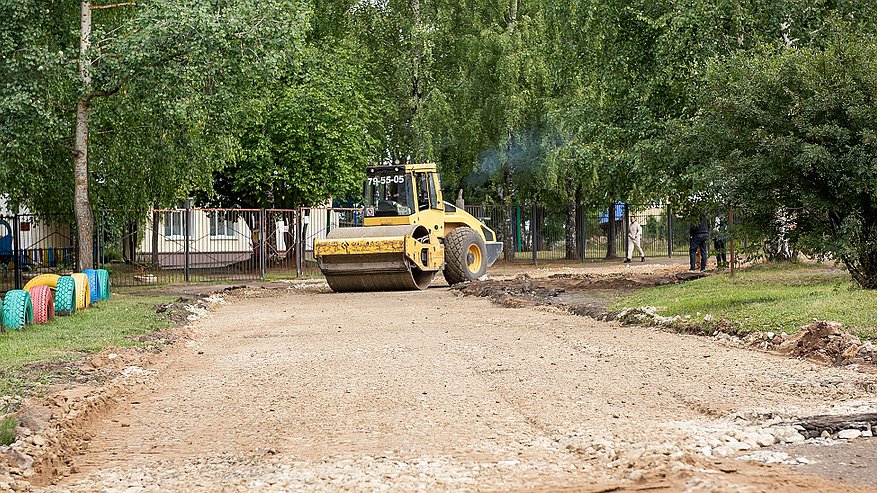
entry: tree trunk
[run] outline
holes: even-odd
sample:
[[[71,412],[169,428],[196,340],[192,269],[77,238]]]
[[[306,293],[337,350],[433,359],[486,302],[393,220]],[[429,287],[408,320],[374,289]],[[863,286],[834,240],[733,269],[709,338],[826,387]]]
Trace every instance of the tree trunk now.
[[[877,249],[869,248],[855,257],[841,256],[841,261],[843,262],[854,281],[864,289],[873,290],[877,290]]]
[[[412,60],[412,76],[411,80],[412,88],[412,111],[411,122],[413,123],[422,106],[423,92],[421,85],[423,54],[424,32],[421,11],[420,0],[409,0],[409,4],[414,18],[414,31],[416,34],[414,38],[415,46],[413,47]],[[415,131],[416,145],[416,154],[414,158],[416,162],[422,162],[426,161],[425,150],[425,146],[422,138]]]
[[[769,260],[784,262],[790,262],[797,259],[797,251],[792,248],[788,234],[794,223],[794,219],[785,208],[781,208],[776,211],[774,223],[775,229],[775,236],[769,240],[766,249],[766,255]]]
[[[585,258],[585,238],[584,211],[580,201],[577,201],[575,208],[576,220],[576,247],[579,259],[582,260]]]
[[[514,146],[514,137],[513,130],[510,125],[506,125],[507,139],[505,153],[506,162],[503,168],[503,198],[504,208],[503,229],[504,235],[503,242],[504,258],[508,261],[514,260],[515,254],[515,246],[514,229],[512,228],[514,211],[513,210],[512,196],[513,174],[512,164],[510,160],[512,150]],[[512,0],[512,9],[507,26],[508,32],[513,32],[515,27],[517,7],[517,0]],[[530,230],[531,234],[531,238],[535,241],[536,226],[531,219]]]
[[[544,250],[545,248],[543,232],[545,223],[545,212],[544,207],[540,206],[534,209],[534,225],[535,231],[534,242],[537,250]]]
[[[76,124],[74,150],[74,212],[77,224],[78,246],[77,267],[79,271],[93,267],[94,260],[93,253],[94,219],[90,201],[89,192],[88,150],[89,128],[89,95],[91,87],[90,63],[88,57],[91,29],[91,7],[90,0],[81,0],[81,26],[80,41],[79,74],[85,89],[83,98],[76,105]]]
[[[609,208],[608,215],[607,240],[607,252],[606,259],[613,259],[617,258],[616,245],[616,219],[615,215],[616,211],[616,207],[615,203],[612,203]]]
[[[577,245],[578,234],[577,233],[577,221],[576,206],[573,202],[566,205],[565,243],[566,249],[566,259],[571,260],[580,260]]]
[[[579,260],[578,239],[577,208],[577,197],[575,184],[572,176],[565,179],[567,192],[573,199],[566,206],[565,229],[565,258],[568,260]]]

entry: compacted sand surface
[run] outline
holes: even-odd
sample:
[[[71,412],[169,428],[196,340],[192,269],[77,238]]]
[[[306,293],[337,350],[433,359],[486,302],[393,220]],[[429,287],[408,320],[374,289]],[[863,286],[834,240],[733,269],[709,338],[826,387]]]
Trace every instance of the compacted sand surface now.
[[[536,490],[605,491],[649,489],[673,491],[853,491],[874,486],[805,474],[809,460],[788,420],[797,416],[866,408],[874,403],[875,375],[726,346],[710,339],[595,321],[549,308],[503,308],[483,299],[460,296],[443,287],[420,292],[334,294],[319,289],[278,291],[268,296],[238,298],[220,305],[192,325],[190,342],[177,345],[160,357],[152,375],[111,412],[91,424],[88,450],[75,459],[73,473],[43,491],[455,491]],[[737,460],[741,454],[770,451],[786,442],[780,466]]]

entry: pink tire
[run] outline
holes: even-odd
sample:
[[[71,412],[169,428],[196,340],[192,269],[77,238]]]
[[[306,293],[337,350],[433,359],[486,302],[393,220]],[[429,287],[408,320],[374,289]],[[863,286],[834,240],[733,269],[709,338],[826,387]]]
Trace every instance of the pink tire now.
[[[34,314],[34,322],[37,324],[45,323],[53,319],[55,315],[54,299],[52,291],[48,286],[35,286],[30,288],[30,294],[32,299]]]

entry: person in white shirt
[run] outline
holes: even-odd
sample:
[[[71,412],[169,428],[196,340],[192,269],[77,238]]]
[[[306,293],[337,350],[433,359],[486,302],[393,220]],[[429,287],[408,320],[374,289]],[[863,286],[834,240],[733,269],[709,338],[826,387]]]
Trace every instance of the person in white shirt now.
[[[644,253],[641,247],[642,228],[635,216],[631,215],[630,218],[630,222],[628,230],[628,241],[627,256],[624,262],[626,263],[630,263],[634,248],[638,249],[641,259],[641,263],[645,261]]]

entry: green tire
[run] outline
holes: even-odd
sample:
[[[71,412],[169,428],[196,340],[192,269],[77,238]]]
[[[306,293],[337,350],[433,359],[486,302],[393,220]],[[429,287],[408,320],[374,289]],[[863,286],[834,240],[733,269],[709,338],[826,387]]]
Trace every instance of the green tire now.
[[[33,308],[30,293],[23,290],[12,290],[7,292],[6,298],[3,305],[3,313],[2,317],[3,325],[7,330],[19,330],[24,328],[25,326],[33,323]]]
[[[96,272],[97,272],[100,289],[101,299],[104,300],[108,300],[110,297],[110,277],[109,272],[105,269],[97,269]]]
[[[58,279],[56,291],[55,304],[55,311],[56,315],[61,316],[71,315],[75,313],[76,305],[76,297],[75,280],[69,276],[63,276]]]

